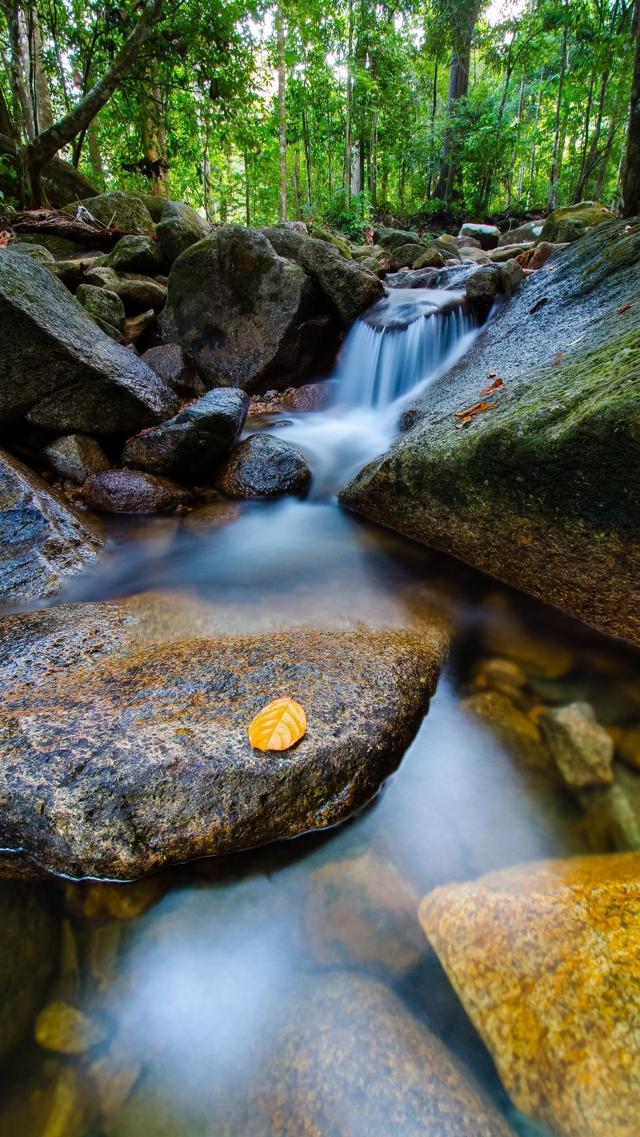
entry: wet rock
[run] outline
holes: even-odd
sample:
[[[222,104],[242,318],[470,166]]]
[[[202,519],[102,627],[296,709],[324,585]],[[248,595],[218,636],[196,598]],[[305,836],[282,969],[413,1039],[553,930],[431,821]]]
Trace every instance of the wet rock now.
[[[120,278],[117,286],[114,290],[123,302],[128,314],[144,312],[149,310],[158,311],[162,309],[166,303],[167,291],[166,286],[149,277],[128,275]]]
[[[374,237],[376,244],[388,250],[394,251],[402,246],[410,245],[415,246],[421,245],[421,238],[417,231],[413,230],[406,231],[384,226],[380,226],[375,232]]]
[[[462,225],[458,235],[459,238],[464,238],[471,237],[477,240],[483,250],[491,250],[498,246],[501,234],[499,229],[495,225],[467,222]]]
[[[51,469],[62,478],[82,485],[88,477],[110,468],[110,463],[100,445],[93,439],[85,435],[75,434],[58,438],[44,448],[42,453]]]
[[[609,786],[588,787],[578,792],[579,801],[586,814],[586,828],[592,848],[597,851],[606,848],[622,851],[640,851],[640,778],[635,770],[620,766],[616,771],[615,781]]]
[[[79,572],[97,556],[103,543],[88,523],[40,479],[17,460],[4,451],[0,451],[0,600],[6,602],[39,598],[52,595],[59,591],[67,575]]]
[[[540,237],[543,229],[544,221],[528,221],[507,231],[500,236],[498,243],[499,247],[518,245],[525,242],[532,242],[537,241]]]
[[[55,261],[53,253],[48,250],[45,246],[25,241],[12,241],[8,248],[12,252],[30,256],[44,264],[49,264]]]
[[[410,243],[399,245],[389,251],[389,262],[391,271],[396,272],[402,270],[407,270],[413,268],[414,264],[425,254],[425,248],[423,244],[419,243]],[[441,266],[444,258],[440,257],[437,261],[437,266]],[[429,265],[422,265],[419,267],[428,267],[432,264],[428,257]]]
[[[482,317],[486,317],[490,310],[500,289],[501,283],[500,270],[492,266],[480,267],[466,279],[465,288],[468,302]]]
[[[46,267],[23,255],[7,252],[0,259],[0,350],[3,361],[3,386],[0,395],[0,422],[12,422],[24,415],[33,423],[53,429],[94,432],[98,425],[101,434],[131,431],[161,420],[177,410],[176,397],[162,381],[133,354],[106,337],[62,284]]]
[[[564,780],[569,786],[576,787],[611,783],[613,779],[612,763],[614,746],[611,738],[605,729],[598,724],[592,707],[587,703],[573,703],[566,706],[546,711],[538,718],[554,759]]]
[[[426,391],[414,408],[414,426],[382,457],[365,467],[341,494],[343,502],[362,514],[448,553],[614,634],[640,643],[640,545],[636,521],[640,484],[635,425],[640,407],[637,377],[640,312],[636,297],[640,281],[640,222],[609,222],[592,231],[588,239],[566,247],[546,267],[527,278],[450,373]],[[457,430],[455,412],[478,402],[486,376],[495,372],[505,381],[492,409],[475,417],[464,430]]]
[[[74,884],[69,886],[67,894],[67,909],[80,915],[86,920],[93,921],[104,919],[119,920],[127,920],[136,918],[155,905],[165,891],[167,887],[161,876],[155,875],[145,879],[125,884],[92,884],[88,885]]]
[[[440,268],[452,263],[460,263],[461,255],[457,248],[447,242],[436,239],[428,243],[414,261],[411,267],[417,271],[431,267]]]
[[[527,766],[536,767],[548,766],[549,756],[544,744],[540,729],[535,720],[516,706],[508,695],[499,690],[491,690],[475,694],[463,701],[462,708],[476,716],[492,730],[509,752],[513,754]]]
[[[322,965],[351,965],[379,967],[393,974],[400,974],[413,968],[424,954],[424,942],[416,918],[419,897],[394,868],[369,853],[351,860],[330,862],[315,870],[308,880],[309,895],[305,915],[308,940],[315,959]]]
[[[346,260],[332,244],[305,236],[284,226],[274,226],[262,230],[277,253],[293,260],[312,278],[324,296],[337,311],[343,323],[348,326],[366,309],[382,297],[384,290],[380,280],[358,262]]]
[[[548,1124],[560,1137],[628,1137],[634,1131],[640,1105],[640,998],[638,994],[638,943],[640,936],[640,855],[613,854],[531,864],[487,875],[472,883],[440,887],[425,898],[420,909],[420,920],[466,1010],[492,1054],[505,1087],[520,1110]]]
[[[212,236],[189,249],[174,263],[169,277],[168,298],[164,319],[169,333],[165,338],[178,341],[208,386],[234,386],[253,391],[271,376],[276,374],[286,387],[285,377],[298,374],[312,363],[304,338],[305,321],[312,315],[314,290],[311,280],[300,266],[276,255],[271,245],[261,233],[236,226],[220,226]]]
[[[106,288],[88,284],[81,284],[77,290],[76,297],[88,314],[102,323],[109,324],[118,330],[122,328],[125,316],[124,304],[119,296]]]
[[[209,636],[176,597],[156,595],[97,605],[58,606],[0,622],[0,672],[2,679],[0,793],[0,845],[26,851],[10,860],[36,872],[53,871],[118,879],[133,879],[169,863],[250,847],[337,823],[369,800],[396,765],[417,730],[434,687],[447,636],[441,625],[423,625],[416,632],[297,632],[224,638]],[[308,714],[308,732],[294,749],[280,754],[255,752],[248,741],[247,726],[267,699],[285,690],[300,698]]]
[[[635,726],[621,731],[616,743],[616,749],[620,756],[633,767],[640,768],[640,726]]]
[[[77,1055],[85,1052],[103,1041],[106,1035],[104,1027],[98,1022],[63,1000],[56,1000],[44,1008],[38,1016],[35,1026],[35,1039],[41,1047],[47,1050],[68,1055]]]
[[[112,268],[117,271],[144,273],[152,275],[162,271],[165,266],[165,260],[158,244],[154,239],[144,236],[127,235],[119,240],[104,262],[105,266]]]
[[[191,404],[176,416],[158,427],[139,434],[128,440],[122,454],[123,464],[154,473],[191,481],[212,481],[216,468],[226,457],[244,424],[249,403],[246,393],[238,389],[226,388],[212,390]]]
[[[158,246],[165,259],[171,264],[187,249],[210,234],[211,226],[192,208],[184,203],[169,201],[164,204],[156,231]]]
[[[572,242],[585,235],[587,231],[605,222],[614,220],[615,216],[609,209],[599,203],[591,201],[585,201],[569,206],[558,208],[551,212],[544,224],[540,237],[540,241],[555,243]]]
[[[106,225],[130,234],[148,235],[153,233],[155,229],[150,213],[139,196],[120,191],[110,191],[85,199],[80,203],[99,221]],[[75,216],[77,201],[65,206],[66,211]]]
[[[527,684],[527,677],[523,669],[516,663],[509,659],[499,657],[495,658],[481,659],[474,668],[472,679],[472,685],[477,688],[487,688],[499,691],[512,698]]]
[[[123,335],[124,343],[129,345],[136,344],[155,321],[155,313],[152,308],[135,316],[129,317],[125,320],[123,327]]]
[[[91,476],[82,486],[82,495],[87,504],[93,509],[99,512],[116,513],[151,513],[171,511],[177,507],[190,501],[191,495],[188,490],[163,477],[156,477],[151,474],[127,469],[110,469]]]
[[[314,976],[289,1003],[289,1021],[275,1042],[271,1085],[266,1088],[264,1108],[270,1123],[258,1131],[263,1137],[297,1137],[303,1132],[322,1134],[339,1133],[348,1137],[388,1137],[389,1133],[408,1135],[422,1133],[442,1137],[509,1137],[511,1130],[468,1075],[458,1065],[436,1037],[409,1013],[400,999],[382,984],[351,974],[337,972],[323,980]]]
[[[318,382],[304,385],[298,388],[294,388],[284,393],[282,400],[283,409],[300,413],[315,412],[325,410],[332,404],[334,391],[331,384]]]
[[[43,1001],[58,958],[60,923],[51,895],[38,886],[0,879],[0,917],[2,921],[2,936],[0,940],[0,1060],[6,1058],[27,1036]]]
[[[198,396],[204,393],[204,385],[197,375],[194,369],[185,358],[181,347],[177,344],[168,343],[148,349],[142,356],[143,362],[158,374],[165,383],[175,391],[184,394]]]
[[[202,505],[198,505],[185,516],[182,522],[182,531],[195,536],[206,535],[214,529],[236,521],[241,516],[242,507],[238,501],[231,501],[221,495],[218,500]]]
[[[288,494],[301,495],[308,490],[311,480],[311,472],[301,452],[291,444],[267,434],[254,434],[238,445],[215,478],[216,488],[231,498],[270,498]]]

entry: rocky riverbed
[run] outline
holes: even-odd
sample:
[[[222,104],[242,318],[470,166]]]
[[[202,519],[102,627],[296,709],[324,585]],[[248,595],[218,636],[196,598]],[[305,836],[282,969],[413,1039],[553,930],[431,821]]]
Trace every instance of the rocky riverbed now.
[[[640,692],[637,651],[637,222],[621,223],[585,202],[509,232],[470,221],[454,236],[380,227],[365,247],[305,226],[211,227],[181,202],[153,207],[135,195],[105,194],[84,203],[108,234],[93,253],[24,226],[0,257],[5,374],[0,402],[0,675],[0,907],[5,927],[0,988],[0,1132],[17,1137],[293,1137],[336,1133],[351,1137],[634,1137],[640,1100],[636,974],[640,872]],[[285,693],[304,706],[307,732],[290,750],[260,752],[246,730],[263,705]],[[408,403],[380,402],[393,359],[421,385]],[[372,304],[360,363],[346,352],[327,383],[348,330]],[[341,494],[352,514],[338,508],[331,493],[367,460]],[[373,360],[385,383],[359,382]],[[371,388],[371,402],[355,407],[352,392]],[[425,374],[423,344],[436,354]]]

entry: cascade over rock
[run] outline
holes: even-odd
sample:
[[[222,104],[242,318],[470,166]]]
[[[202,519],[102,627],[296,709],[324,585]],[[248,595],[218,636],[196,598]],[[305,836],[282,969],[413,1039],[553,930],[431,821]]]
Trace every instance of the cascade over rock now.
[[[548,266],[526,279],[512,299],[485,328],[467,355],[411,408],[412,428],[383,456],[365,467],[342,492],[342,500],[351,508],[406,535],[450,553],[611,633],[640,642],[639,416],[640,314],[637,297],[640,280],[640,221],[605,223],[556,255]],[[471,417],[465,426],[455,414],[483,400],[495,405]],[[498,375],[505,385],[485,396],[481,393]]]

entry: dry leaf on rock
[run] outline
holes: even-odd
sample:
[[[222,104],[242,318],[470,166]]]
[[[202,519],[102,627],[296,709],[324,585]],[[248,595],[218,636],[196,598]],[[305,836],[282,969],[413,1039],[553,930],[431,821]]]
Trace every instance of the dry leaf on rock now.
[[[301,739],[306,731],[306,715],[304,709],[290,697],[284,696],[273,701],[266,706],[255,716],[248,729],[249,738],[253,747],[262,751],[274,750],[279,751],[288,749]]]
[[[494,402],[481,401],[468,408],[459,412],[454,412],[455,416],[461,421],[456,426],[462,426],[469,422],[474,416],[487,410],[496,408],[498,404]]]
[[[499,389],[504,386],[504,381],[501,377],[497,376],[491,384],[481,389],[481,394],[485,395]],[[490,373],[490,377],[496,373]]]

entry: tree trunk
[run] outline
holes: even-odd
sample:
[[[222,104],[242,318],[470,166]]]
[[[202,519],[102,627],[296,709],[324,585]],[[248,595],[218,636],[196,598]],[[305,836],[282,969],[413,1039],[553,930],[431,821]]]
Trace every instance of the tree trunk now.
[[[142,137],[144,149],[144,156],[148,164],[150,187],[152,195],[164,198],[169,196],[167,145],[164,102],[157,76],[157,60],[153,59],[150,70],[150,82],[145,101],[146,102],[145,113],[142,124]]]
[[[251,198],[250,171],[249,157],[246,149],[243,155],[244,169],[245,201],[245,220],[247,227],[251,227]]]
[[[97,122],[94,120],[87,129],[87,136],[92,173],[92,177],[97,189],[102,192],[105,188],[106,184],[106,179],[100,144]]]
[[[565,23],[563,31],[560,70],[555,116],[551,168],[547,201],[547,205],[550,210],[555,209],[562,156],[562,149],[560,143],[560,134],[563,90],[567,66],[568,29],[565,17]]]
[[[36,135],[49,128],[53,125],[53,117],[48,80],[44,70],[40,28],[37,12],[34,0],[30,0],[25,11],[25,19],[27,35],[29,67],[29,86],[34,119],[34,126]]]
[[[634,14],[635,53],[629,116],[622,181],[622,211],[624,217],[631,217],[640,214],[640,4],[636,3]]]
[[[435,197],[443,200],[449,205],[453,199],[455,184],[459,173],[456,156],[456,143],[454,118],[458,102],[468,94],[472,39],[482,0],[471,0],[466,12],[462,14],[461,23],[457,30],[456,40],[450,62],[446,109],[445,116],[446,120],[439,177],[434,192]]]
[[[348,0],[348,45],[345,112],[345,148],[344,181],[347,200],[350,200],[352,177],[352,118],[353,84],[352,70],[353,66],[353,0]]]
[[[39,207],[44,203],[41,179],[42,167],[63,147],[71,143],[76,136],[87,129],[99,111],[109,100],[139,55],[142,48],[160,18],[163,0],[152,0],[142,15],[109,69],[63,118],[22,147],[18,155],[18,172],[21,196],[23,206]]]
[[[277,45],[278,73],[278,124],[279,146],[279,221],[284,222],[287,218],[287,146],[286,123],[286,65],[284,19],[282,8],[279,4],[275,14],[275,21]]]

